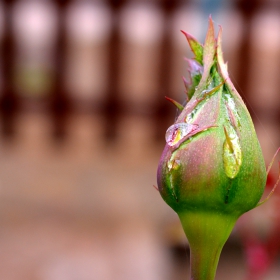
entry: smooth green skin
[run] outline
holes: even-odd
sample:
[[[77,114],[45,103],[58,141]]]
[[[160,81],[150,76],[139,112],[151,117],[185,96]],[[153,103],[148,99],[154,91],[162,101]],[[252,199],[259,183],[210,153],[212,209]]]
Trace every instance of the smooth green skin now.
[[[166,144],[159,164],[157,177],[160,194],[168,205],[178,214],[190,245],[191,253],[191,280],[214,280],[220,253],[238,218],[244,213],[256,207],[264,191],[266,180],[266,172],[264,160],[251,118],[244,103],[228,77],[226,66],[223,61],[221,50],[221,30],[216,42],[214,35],[213,24],[211,18],[204,48],[203,59],[204,72],[197,89],[191,99],[177,119],[176,123],[185,122],[187,116],[195,109],[195,105],[211,76],[216,86],[223,82],[223,86],[208,98],[199,109],[193,119],[193,124],[198,124],[200,128],[207,128],[178,144],[172,147]],[[223,148],[226,140],[225,127],[231,125],[237,132],[242,153],[242,162],[238,174],[233,178],[229,178],[225,172]],[[233,98],[238,119],[234,118],[234,125],[229,117],[225,94],[229,94]],[[195,44],[192,37],[192,49],[195,53]],[[173,165],[169,163],[177,162]]]
[[[221,251],[233,228],[237,218],[230,215],[226,215],[210,212],[204,212],[190,211],[183,213],[179,213],[180,220],[183,226],[185,233],[189,240],[191,253],[190,257],[191,261],[191,279],[194,280],[198,279],[201,280],[211,280],[215,278],[216,271]]]

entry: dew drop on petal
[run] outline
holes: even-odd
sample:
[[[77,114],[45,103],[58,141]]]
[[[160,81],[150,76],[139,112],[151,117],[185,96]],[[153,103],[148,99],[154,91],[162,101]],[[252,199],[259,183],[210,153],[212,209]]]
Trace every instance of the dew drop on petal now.
[[[178,170],[179,166],[180,168],[181,162],[179,159],[172,159],[172,158],[167,162],[167,166],[169,171],[174,170]]]
[[[212,90],[203,90],[201,93],[202,97],[203,96]]]
[[[224,166],[225,172],[228,177],[232,179],[236,177],[240,169],[242,162],[242,153],[240,144],[239,139],[237,135],[234,130],[230,126],[230,133],[226,132],[227,134],[223,147],[223,156]]]
[[[183,138],[185,137],[193,131],[197,129],[198,127],[198,125],[192,124],[182,123],[178,123],[171,126],[167,129],[165,137],[166,141],[166,142],[169,146],[173,146],[177,143]]]

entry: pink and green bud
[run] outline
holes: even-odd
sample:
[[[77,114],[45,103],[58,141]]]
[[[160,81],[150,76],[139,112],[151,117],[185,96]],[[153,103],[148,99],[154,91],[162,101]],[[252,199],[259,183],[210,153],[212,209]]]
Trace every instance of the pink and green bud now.
[[[183,31],[195,56],[193,60],[188,60],[190,75],[190,81],[185,81],[188,101],[173,125],[169,127],[166,133],[166,145],[161,157],[157,172],[158,188],[161,195],[168,205],[178,213],[180,219],[189,242],[191,251],[191,268],[192,280],[214,280],[220,253],[238,218],[244,213],[256,207],[264,191],[267,178],[264,160],[251,118],[245,105],[229,78],[226,65],[223,60],[221,45],[221,28],[215,40],[213,23],[210,19],[204,47],[191,36]]]

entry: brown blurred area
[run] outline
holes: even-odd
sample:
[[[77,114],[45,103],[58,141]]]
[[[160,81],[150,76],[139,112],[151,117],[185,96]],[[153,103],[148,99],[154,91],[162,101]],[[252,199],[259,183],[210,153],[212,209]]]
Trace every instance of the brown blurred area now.
[[[178,30],[183,29],[203,41],[208,23],[208,15],[212,14],[216,26],[223,25],[224,58],[229,61],[229,73],[251,112],[266,160],[269,162],[280,143],[279,127],[280,115],[279,93],[280,89],[280,1],[203,1],[157,0],[152,1],[114,0],[78,0],[74,1],[58,0],[7,0],[0,2],[0,228],[0,279],[9,280],[172,280],[189,279],[188,246],[175,214],[163,201],[155,189],[157,164],[164,146],[165,131],[175,118],[175,109],[163,99],[165,95],[184,102],[184,89],[181,76],[187,74],[184,56],[191,56],[187,43]],[[222,254],[216,279],[245,279],[246,271],[244,256],[238,235],[234,231]],[[279,265],[272,268],[265,279],[279,279]],[[272,170],[277,176],[277,167]]]

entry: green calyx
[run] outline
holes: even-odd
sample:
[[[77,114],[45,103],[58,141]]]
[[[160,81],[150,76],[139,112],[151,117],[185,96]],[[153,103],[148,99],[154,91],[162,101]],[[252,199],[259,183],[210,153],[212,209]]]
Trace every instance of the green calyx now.
[[[214,279],[217,263],[206,265],[210,252],[215,252],[218,260],[222,248],[239,216],[253,208],[257,205],[264,191],[266,180],[266,171],[263,157],[251,118],[245,105],[229,78],[226,65],[223,60],[221,46],[221,28],[215,40],[213,23],[210,17],[208,30],[204,46],[199,43],[191,36],[184,32],[194,54],[194,60],[189,60],[190,70],[190,80],[187,87],[187,96],[188,102],[181,112],[176,121],[166,132],[166,143],[158,168],[158,187],[161,195],[168,205],[177,212],[189,241],[193,258],[193,280]],[[208,265],[214,271],[206,273]]]

